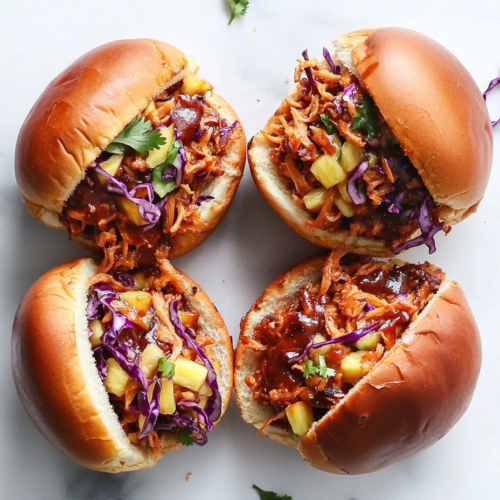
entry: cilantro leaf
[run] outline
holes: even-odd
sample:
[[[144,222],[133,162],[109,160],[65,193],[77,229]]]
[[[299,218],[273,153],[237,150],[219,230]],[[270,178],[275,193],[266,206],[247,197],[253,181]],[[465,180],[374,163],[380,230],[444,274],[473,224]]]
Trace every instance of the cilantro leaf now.
[[[253,485],[253,489],[254,489],[258,492],[260,499],[261,500],[294,500],[288,495],[279,496],[275,493],[270,491],[265,491],[255,485]]]
[[[304,371],[303,375],[305,379],[312,375],[317,374],[323,377],[331,377],[335,376],[336,372],[334,369],[330,368],[326,365],[325,356],[323,355],[318,355],[319,362],[319,366],[314,364],[312,361],[308,360],[304,363]]]
[[[304,364],[304,370],[303,374],[304,378],[307,378],[314,374],[319,373],[319,367],[309,360],[306,360]]]
[[[158,364],[158,371],[162,372],[164,376],[169,377],[171,377],[175,375],[175,364],[168,360],[164,357],[163,357],[159,359]]]
[[[351,128],[353,130],[358,130],[365,135],[368,140],[377,133],[379,120],[377,111],[373,99],[367,93],[360,96],[361,105],[357,108],[355,116],[353,118]]]
[[[234,19],[235,15],[244,15],[246,12],[248,7],[249,1],[250,0],[228,0],[228,2],[231,8],[231,16],[228,25],[230,25]]]
[[[166,159],[165,160],[163,164],[168,165],[172,164],[175,160],[177,156],[179,150],[182,146],[182,142],[180,140],[177,140],[173,141],[169,148]]]
[[[164,198],[165,196],[176,188],[176,182],[172,180],[162,180],[162,173],[166,164],[165,162],[153,169],[152,183],[153,189],[161,198]]]
[[[324,355],[320,355],[318,356],[319,360],[320,375],[323,377],[331,377],[335,376],[336,373],[334,369],[327,367]]]
[[[159,146],[166,144],[166,138],[161,135],[159,131],[155,130],[151,130],[151,123],[143,117],[133,121],[127,125],[106,149],[107,152],[115,154],[121,154],[125,152],[127,147],[131,147],[142,155],[146,155],[151,149],[159,149]]]
[[[322,121],[325,126],[326,131],[328,135],[332,135],[336,132],[336,128],[334,124],[332,123],[328,114],[324,113],[319,115]]]
[[[179,438],[182,444],[186,445],[184,446],[189,446],[193,445],[194,442],[192,437],[190,434],[188,429],[184,428],[179,432]]]

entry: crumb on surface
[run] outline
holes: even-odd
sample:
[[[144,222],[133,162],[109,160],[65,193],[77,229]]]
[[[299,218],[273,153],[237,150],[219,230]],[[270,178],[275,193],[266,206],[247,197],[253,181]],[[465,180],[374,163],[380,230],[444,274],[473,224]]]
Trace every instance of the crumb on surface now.
[[[290,78],[288,77],[285,79],[286,83],[289,83],[290,82]]]
[[[256,99],[258,103],[259,101],[260,103],[260,99]]]
[[[188,472],[186,475],[185,480],[188,481],[189,481],[190,477],[192,474],[192,472]]]

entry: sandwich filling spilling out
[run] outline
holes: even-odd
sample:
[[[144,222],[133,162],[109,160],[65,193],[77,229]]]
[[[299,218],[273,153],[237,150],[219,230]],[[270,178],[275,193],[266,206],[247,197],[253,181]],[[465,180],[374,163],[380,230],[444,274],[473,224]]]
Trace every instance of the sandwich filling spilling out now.
[[[108,393],[111,404],[132,444],[151,451],[151,455],[156,461],[162,456],[165,443],[173,443],[171,437],[177,436],[184,445],[196,444],[203,445],[207,442],[207,435],[221,415],[222,403],[217,381],[217,374],[220,368],[212,350],[214,339],[201,333],[198,323],[199,314],[187,301],[177,273],[168,260],[160,257],[161,249],[158,255],[158,266],[138,268],[133,271],[117,271],[97,274],[90,282],[87,316],[89,324],[88,332],[99,374]],[[197,291],[194,287],[192,291],[195,296]]]
[[[212,202],[213,197],[204,193],[205,186],[218,176],[224,175],[222,160],[230,139],[241,127],[237,121],[230,124],[207,102],[206,93],[213,89],[208,82],[192,75],[157,95],[140,114],[128,125],[87,169],[86,176],[78,185],[66,204],[60,218],[72,238],[80,237],[102,248],[106,257],[100,270],[107,271],[117,263],[121,267],[129,269],[142,265],[149,265],[156,248],[170,249],[176,234],[201,231],[200,205]]]
[[[431,254],[435,251],[434,234],[443,229],[447,234],[451,228],[438,219],[438,207],[364,86],[347,68],[336,65],[328,51],[323,49],[324,61],[310,60],[306,50],[295,71],[296,89],[286,98],[261,132],[271,144],[270,158],[282,177],[286,178],[296,204],[310,212],[310,218],[306,223],[308,228],[376,239],[381,241],[395,253],[423,244],[427,245]],[[421,235],[413,237],[419,230]]]
[[[249,336],[242,336],[243,346],[259,353],[259,367],[245,381],[257,402],[275,410],[275,414],[261,429],[269,425],[292,431],[299,436],[305,434],[313,424],[339,403],[345,396],[382,358],[387,351],[391,350],[438,290],[445,277],[442,270],[428,263],[417,265],[374,260],[373,258],[332,252],[324,264],[321,281],[302,288],[298,299],[279,308],[274,314],[266,316]]]

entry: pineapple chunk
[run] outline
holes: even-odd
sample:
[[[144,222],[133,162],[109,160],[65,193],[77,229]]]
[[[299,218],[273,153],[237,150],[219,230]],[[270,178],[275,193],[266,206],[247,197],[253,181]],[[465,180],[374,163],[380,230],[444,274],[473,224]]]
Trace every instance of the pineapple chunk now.
[[[129,291],[119,294],[122,299],[131,307],[137,311],[147,312],[152,305],[152,296],[150,293],[143,291]]]
[[[368,158],[369,164],[370,166],[374,166],[377,165],[378,161],[378,159],[376,155],[372,154],[368,154]]]
[[[196,94],[204,94],[209,91],[213,90],[213,86],[208,82],[194,75],[189,75],[184,78],[183,83],[181,90],[181,93],[188,94],[192,96]]]
[[[155,344],[149,344],[144,350],[141,355],[141,359],[139,365],[141,369],[146,376],[151,378],[155,373],[157,369],[158,365],[158,361],[161,357],[165,357],[164,352]]]
[[[314,422],[314,417],[312,408],[307,404],[301,401],[286,407],[286,415],[294,433],[301,436],[307,433]]]
[[[315,365],[319,365],[319,357],[320,355],[325,356],[331,347],[327,345],[322,347],[318,349],[311,348],[309,352],[309,356]],[[326,340],[322,335],[318,334],[316,334],[313,340],[313,346]]]
[[[175,362],[175,373],[173,377],[174,384],[187,388],[193,391],[198,392],[205,382],[208,372],[207,368],[204,366],[184,358],[178,358]]]
[[[143,219],[140,214],[137,205],[124,196],[120,196],[117,201],[119,206],[123,209],[127,216],[133,224],[140,226],[141,225],[146,225],[149,223]]]
[[[171,414],[175,412],[176,408],[175,400],[174,395],[174,383],[172,379],[165,379],[161,382],[162,384],[160,396],[160,413],[165,414]]]
[[[194,311],[178,311],[178,315],[184,325],[188,327],[195,327],[197,323],[199,317],[199,313]]]
[[[311,171],[318,181],[327,189],[345,180],[346,178],[346,174],[340,165],[335,155],[322,155],[312,164]]]
[[[154,278],[151,276],[147,277],[144,273],[140,272],[132,276],[136,285],[136,287],[142,290],[149,288],[153,285]]]
[[[152,112],[156,110],[155,102],[154,100],[150,100],[148,104],[143,113],[143,116],[146,116]]]
[[[337,185],[339,193],[343,200],[347,203],[352,203],[352,201],[347,191],[347,180]]]
[[[131,379],[127,373],[119,366],[115,359],[111,358],[106,360],[108,366],[107,377],[103,381],[105,387],[107,391],[119,397],[123,396],[127,384]]]
[[[101,336],[103,335],[104,331],[103,325],[101,321],[102,320],[96,319],[90,323],[90,327],[93,333],[94,334],[90,337],[90,341],[93,347],[97,347],[97,346],[101,345]]]
[[[204,409],[207,403],[210,396],[212,396],[213,392],[211,388],[205,383],[201,388],[199,392],[198,391],[198,396],[200,400],[199,405],[202,409]]]
[[[150,150],[147,157],[146,162],[150,168],[154,168],[162,163],[166,158],[170,147],[174,139],[174,124],[169,127],[164,127],[160,128],[160,134],[166,139],[166,143],[158,148],[160,149],[154,149]]]
[[[337,150],[336,156],[338,159],[341,155],[340,151],[342,147],[342,142],[341,142],[337,133],[333,133],[335,134],[329,136],[331,142],[336,146]]]
[[[364,350],[359,350],[359,351],[350,353],[342,360],[340,370],[343,375],[343,380],[347,383],[354,385],[369,371],[370,365],[366,363],[363,363],[361,358],[368,352]]]
[[[124,154],[114,154],[116,155],[112,155],[109,159],[105,161],[100,164],[100,167],[108,173],[113,176],[115,176],[117,171],[120,166],[124,156]]]
[[[354,205],[351,203],[349,203],[344,200],[339,192],[337,192],[334,196],[334,202],[342,214],[346,217],[351,217],[355,214],[354,209]]]
[[[327,201],[329,196],[329,192],[325,188],[321,187],[320,188],[314,189],[305,195],[303,199],[305,205],[307,209],[313,212],[320,212],[323,207]]]
[[[365,158],[365,153],[364,149],[357,146],[347,141],[342,145],[342,155],[340,159],[340,164],[344,171],[348,173],[354,170]]]
[[[357,341],[354,345],[357,349],[364,350],[374,350],[378,342],[380,342],[381,336],[379,332],[373,332],[367,335],[366,335]]]

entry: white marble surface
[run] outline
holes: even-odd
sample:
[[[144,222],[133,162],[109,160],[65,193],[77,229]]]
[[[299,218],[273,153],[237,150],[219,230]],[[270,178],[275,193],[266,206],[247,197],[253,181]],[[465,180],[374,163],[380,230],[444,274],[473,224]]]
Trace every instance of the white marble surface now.
[[[13,169],[16,135],[29,109],[50,80],[81,54],[100,44],[120,38],[151,37],[169,42],[198,57],[203,73],[238,112],[250,139],[264,124],[289,86],[296,58],[306,47],[314,56],[337,35],[360,28],[382,26],[402,26],[419,30],[443,43],[462,60],[483,90],[500,69],[500,1],[434,0],[400,1],[251,0],[247,15],[227,27],[228,10],[223,0],[170,1],[88,0],[84,2],[20,0],[12,2],[3,1],[0,18],[0,169],[0,245],[3,267],[0,277],[0,313],[4,326],[0,339],[1,448],[0,453],[0,499],[84,500],[185,498],[257,500],[252,484],[292,496],[296,500],[324,499],[343,500],[420,500],[494,498],[500,469],[500,393],[497,358],[500,347],[498,320],[499,300],[500,192],[499,158],[497,154],[489,187],[478,213],[454,229],[449,237],[437,236],[438,251],[430,258],[462,284],[477,318],[483,338],[483,367],[477,390],[468,413],[444,439],[427,451],[377,473],[358,477],[338,477],[317,471],[303,463],[298,453],[262,437],[253,438],[254,429],[241,420],[234,403],[204,448],[191,447],[166,456],[155,468],[142,472],[114,476],[88,471],[69,462],[42,438],[23,411],[14,388],[10,367],[10,338],[12,319],[21,297],[39,276],[61,262],[86,254],[61,233],[54,232],[32,219],[19,200]],[[299,238],[270,210],[257,191],[247,170],[230,212],[213,236],[201,247],[174,263],[202,285],[219,309],[234,339],[238,336],[240,319],[263,289],[278,273],[304,258],[316,254],[320,250]],[[493,116],[500,117],[500,92],[488,103]],[[413,250],[404,255],[408,260],[421,261],[427,258],[425,250]],[[499,145],[499,130],[494,139]]]

